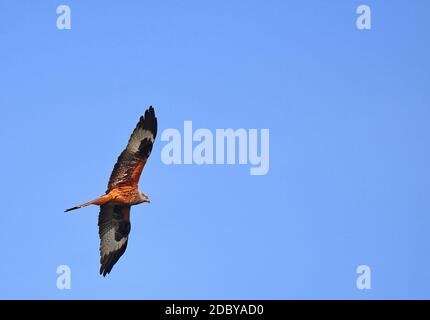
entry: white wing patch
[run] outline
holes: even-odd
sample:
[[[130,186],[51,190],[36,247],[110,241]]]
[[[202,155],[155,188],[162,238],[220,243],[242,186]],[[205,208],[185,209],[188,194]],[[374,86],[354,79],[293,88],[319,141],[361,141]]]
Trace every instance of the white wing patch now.
[[[136,128],[136,130],[132,135],[127,146],[127,148],[131,153],[135,153],[139,151],[139,147],[141,143],[142,140],[147,139],[151,141],[153,144],[154,140],[154,136],[152,132],[148,130],[145,130],[140,128]]]

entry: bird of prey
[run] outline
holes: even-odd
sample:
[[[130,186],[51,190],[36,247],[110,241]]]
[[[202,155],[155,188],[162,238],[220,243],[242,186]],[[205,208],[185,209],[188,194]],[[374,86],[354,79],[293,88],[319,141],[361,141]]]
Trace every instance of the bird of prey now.
[[[104,276],[110,273],[113,267],[126,250],[130,228],[130,212],[131,206],[150,201],[148,196],[138,189],[138,182],[143,169],[151,153],[157,132],[157,118],[156,118],[154,109],[151,105],[141,117],[129,140],[127,145],[118,158],[111,174],[105,194],[92,201],[67,209],[66,212],[84,207],[90,205],[99,205],[100,209],[98,221],[100,242],[100,274]]]

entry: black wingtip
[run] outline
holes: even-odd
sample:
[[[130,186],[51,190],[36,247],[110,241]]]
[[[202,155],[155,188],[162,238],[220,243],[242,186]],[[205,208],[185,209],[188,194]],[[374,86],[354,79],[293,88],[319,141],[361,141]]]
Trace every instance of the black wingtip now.
[[[106,277],[106,275],[108,275],[112,269],[113,265],[111,266],[104,266],[102,265],[100,269],[100,273],[99,271],[100,275],[103,275],[101,276]]]
[[[101,267],[99,274],[100,272],[100,276],[101,275],[104,277],[106,277],[107,274],[109,274],[109,271],[108,273],[105,269],[104,271]]]
[[[142,128],[151,131],[155,140],[155,138],[157,134],[157,129],[158,125],[157,122],[157,118],[155,115],[155,110],[152,105],[145,111],[145,112],[143,116],[140,117],[139,123]]]
[[[99,271],[99,274],[103,276],[104,278],[108,273],[109,275],[109,273],[106,268],[105,265],[102,264]]]
[[[144,117],[145,115],[145,119],[151,118],[152,119],[156,119],[155,114],[155,110],[152,106],[152,104],[145,112]]]

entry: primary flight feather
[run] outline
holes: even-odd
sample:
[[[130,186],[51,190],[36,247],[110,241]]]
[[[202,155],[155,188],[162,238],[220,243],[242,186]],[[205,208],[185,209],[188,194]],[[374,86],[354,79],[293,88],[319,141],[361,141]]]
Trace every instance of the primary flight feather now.
[[[128,240],[128,236],[131,228],[130,219],[130,212],[131,206],[146,202],[150,202],[148,196],[138,189],[138,182],[143,169],[151,153],[152,149],[157,133],[157,118],[156,118],[154,109],[151,105],[141,117],[136,127],[131,135],[127,145],[118,158],[110,177],[105,194],[94,200],[65,210],[66,212],[84,207],[90,205],[100,205],[100,211],[98,220],[100,243],[100,273],[104,276],[110,273],[113,267],[126,250]]]

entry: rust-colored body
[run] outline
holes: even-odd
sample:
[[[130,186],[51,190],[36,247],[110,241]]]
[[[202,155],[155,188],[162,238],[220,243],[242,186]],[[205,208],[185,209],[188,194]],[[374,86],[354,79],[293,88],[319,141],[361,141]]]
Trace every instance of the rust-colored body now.
[[[138,188],[133,186],[122,186],[124,187],[119,187],[109,191],[109,193],[101,196],[96,199],[80,205],[74,207],[66,210],[66,212],[81,208],[90,205],[98,205],[100,206],[108,203],[126,205],[130,206],[139,204],[145,202],[149,202]]]
[[[107,194],[102,196],[95,200],[98,202],[93,204],[101,205],[110,202],[117,203],[115,204],[134,205],[139,204],[143,202],[142,199],[141,194],[137,187],[127,186],[119,187],[112,190]]]

